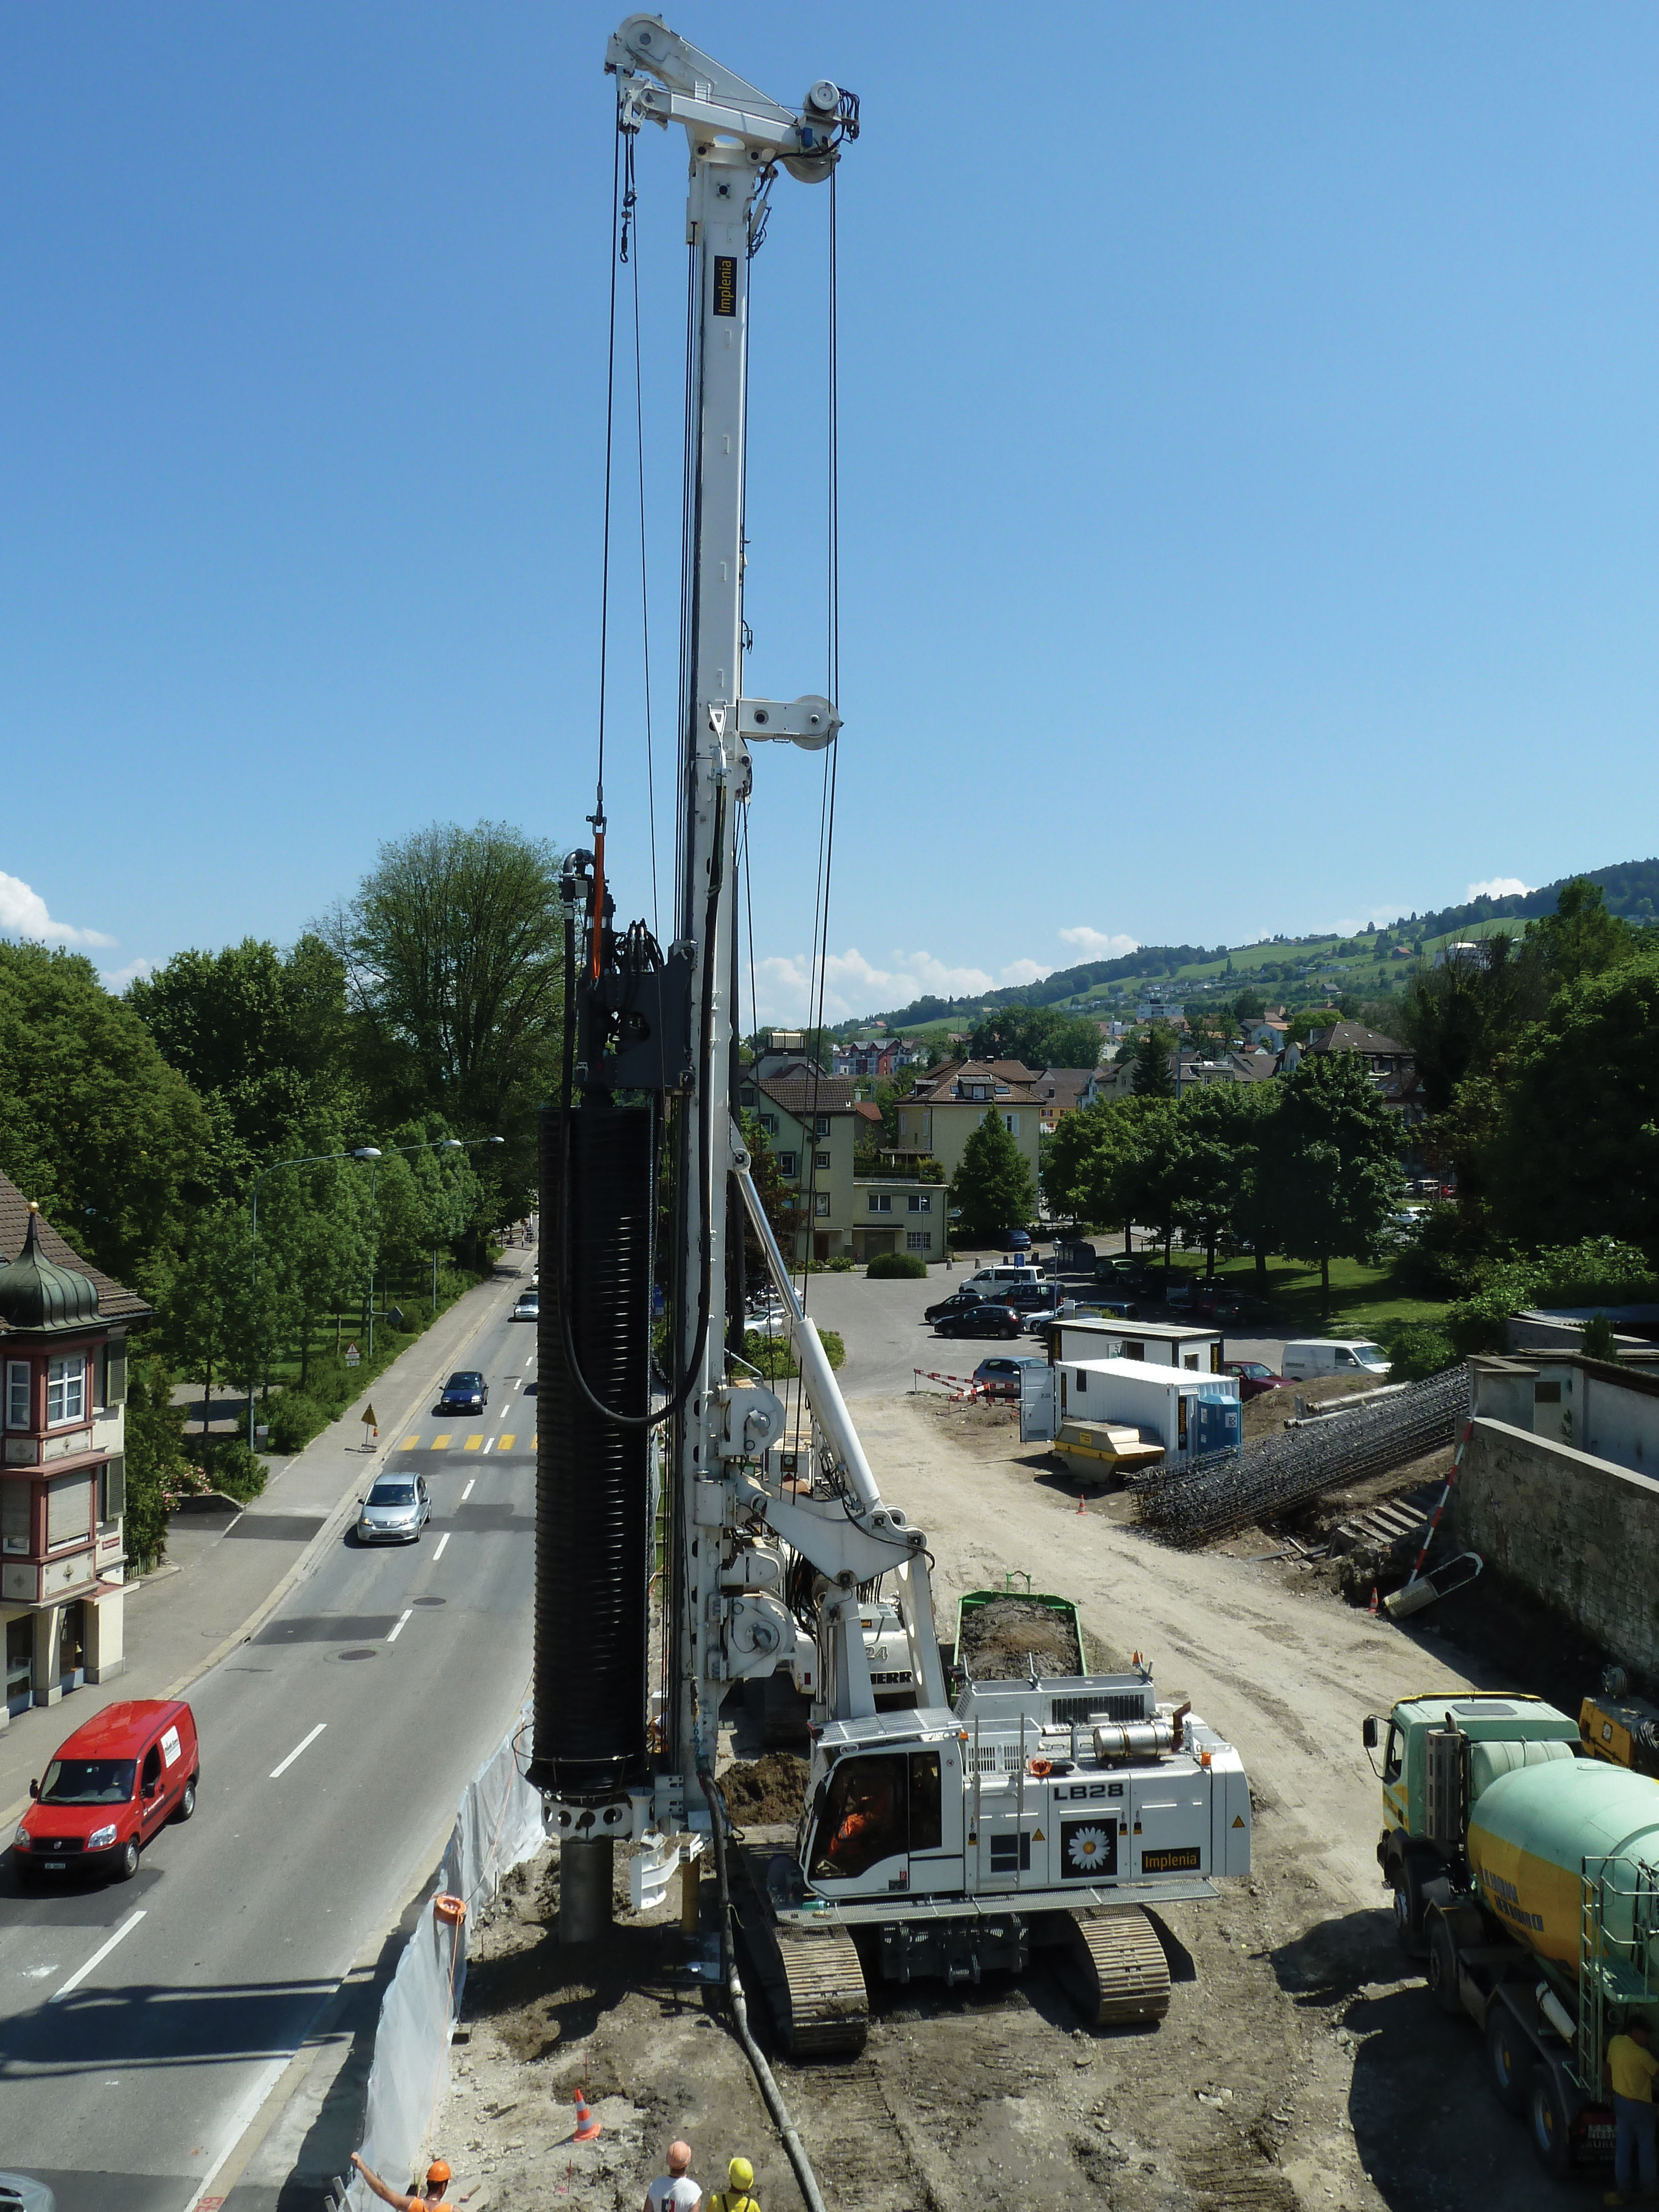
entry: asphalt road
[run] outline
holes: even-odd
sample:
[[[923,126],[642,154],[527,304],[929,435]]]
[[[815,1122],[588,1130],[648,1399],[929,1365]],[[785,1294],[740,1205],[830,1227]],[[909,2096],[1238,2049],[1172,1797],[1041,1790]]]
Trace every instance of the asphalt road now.
[[[509,1322],[510,1292],[503,1291],[500,1319],[486,1327],[471,1358],[488,1376],[491,1401],[481,1419],[421,1423],[389,1440],[378,1465],[422,1470],[434,1490],[434,1517],[418,1545],[362,1550],[348,1536],[255,1634],[190,1691],[201,1738],[203,1777],[195,1820],[162,1831],[131,1883],[20,1893],[9,1857],[0,1873],[0,2164],[49,2179],[62,2212],[186,2212],[257,2110],[343,1976],[433,1867],[460,1789],[513,1723],[530,1673],[534,1519],[535,1328]]]

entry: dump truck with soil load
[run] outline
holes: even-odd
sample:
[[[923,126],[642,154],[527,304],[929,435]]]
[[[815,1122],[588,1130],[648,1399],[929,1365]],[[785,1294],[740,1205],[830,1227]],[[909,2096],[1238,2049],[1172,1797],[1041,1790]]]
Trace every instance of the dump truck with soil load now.
[[[1581,1754],[1579,1723],[1535,1697],[1461,1692],[1408,1698],[1392,1708],[1382,1747],[1383,1826],[1377,1857],[1393,1893],[1396,1935],[1408,1955],[1426,1957],[1429,1988],[1443,2011],[1468,2014],[1485,2034],[1489,2073],[1501,2102],[1528,2121],[1535,2153],[1553,2176],[1611,2157],[1613,2129],[1603,2076],[1607,2040],[1634,2016],[1659,2027],[1659,1790],[1651,1778]],[[1377,1748],[1382,1726],[1375,1715],[1364,1723],[1366,1750]]]

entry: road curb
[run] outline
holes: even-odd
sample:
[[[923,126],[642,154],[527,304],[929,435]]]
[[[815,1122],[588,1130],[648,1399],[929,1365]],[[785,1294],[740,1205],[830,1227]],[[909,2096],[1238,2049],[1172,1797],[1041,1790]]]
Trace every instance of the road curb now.
[[[352,1480],[334,1510],[278,1581],[243,1621],[210,1653],[159,1692],[162,1699],[176,1698],[253,1636],[290,1592],[312,1573],[357,1508],[357,1484]],[[0,1811],[0,1838],[20,1820],[32,1801],[27,1795]],[[431,1393],[429,1382],[410,1393],[404,1402],[407,1409],[398,1422],[389,1425],[388,1434],[403,1427],[418,1405]],[[481,1316],[461,1340],[457,1352],[469,1346],[490,1317]],[[379,1449],[364,1456],[366,1467],[378,1462],[383,1455]],[[304,1449],[325,1442],[329,1431],[325,1431]],[[287,1462],[290,1467],[305,1455],[303,1452]]]

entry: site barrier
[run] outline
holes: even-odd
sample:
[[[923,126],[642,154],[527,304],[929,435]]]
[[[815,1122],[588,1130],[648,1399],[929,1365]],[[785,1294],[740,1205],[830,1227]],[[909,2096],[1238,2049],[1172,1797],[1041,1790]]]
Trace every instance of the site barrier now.
[[[463,1791],[440,1873],[437,1893],[426,1901],[382,2002],[368,2086],[360,2155],[394,2187],[402,2188],[428,2154],[430,2131],[448,2084],[448,2051],[465,1984],[468,1929],[479,1910],[493,1898],[506,1874],[538,1850],[544,1839],[540,1797],[521,1775],[518,1747],[533,1711],[526,1701],[512,1731]],[[331,2202],[362,2212],[379,2202],[356,2172],[337,2185]]]
[[[1285,1433],[1256,1440],[1243,1450],[1171,1475],[1155,1467],[1129,1478],[1140,1520],[1176,1544],[1191,1542],[1228,1533],[1267,1513],[1292,1510],[1334,1486],[1383,1474],[1455,1443],[1468,1417],[1469,1386],[1467,1370],[1462,1366]]]
[[[972,1378],[928,1370],[915,1370],[913,1373],[915,1390],[923,1380],[943,1384],[961,1386],[950,1393],[953,1399],[973,1398],[986,1395],[988,1387],[978,1383]]]

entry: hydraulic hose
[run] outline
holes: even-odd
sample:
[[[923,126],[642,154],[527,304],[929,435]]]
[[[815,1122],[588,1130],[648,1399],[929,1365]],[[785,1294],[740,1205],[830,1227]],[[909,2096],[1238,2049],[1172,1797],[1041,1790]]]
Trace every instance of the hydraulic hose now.
[[[718,1887],[722,1970],[738,2039],[759,2084],[810,2212],[827,2212],[816,2177],[772,2073],[749,2027],[746,2004],[732,1938],[732,1915],[726,1850],[726,1807],[712,1776],[700,1772],[698,1779],[710,1808]]]
[[[561,1342],[568,1371],[593,1412],[615,1426],[650,1430],[672,1418],[684,1407],[696,1385],[708,1340],[712,1306],[712,1130],[708,1103],[712,1054],[714,944],[723,872],[722,852],[727,796],[723,787],[717,793],[709,888],[705,907],[705,939],[700,1013],[700,1081],[702,1095],[699,1121],[698,1170],[703,1200],[697,1329],[693,1350],[677,1391],[657,1412],[632,1416],[608,1407],[597,1396],[580,1370],[570,1321],[568,1237],[570,1143],[569,1127],[574,1091],[575,949],[574,917],[567,907],[564,926],[567,997],[562,1060],[562,1108],[558,1272]]]

